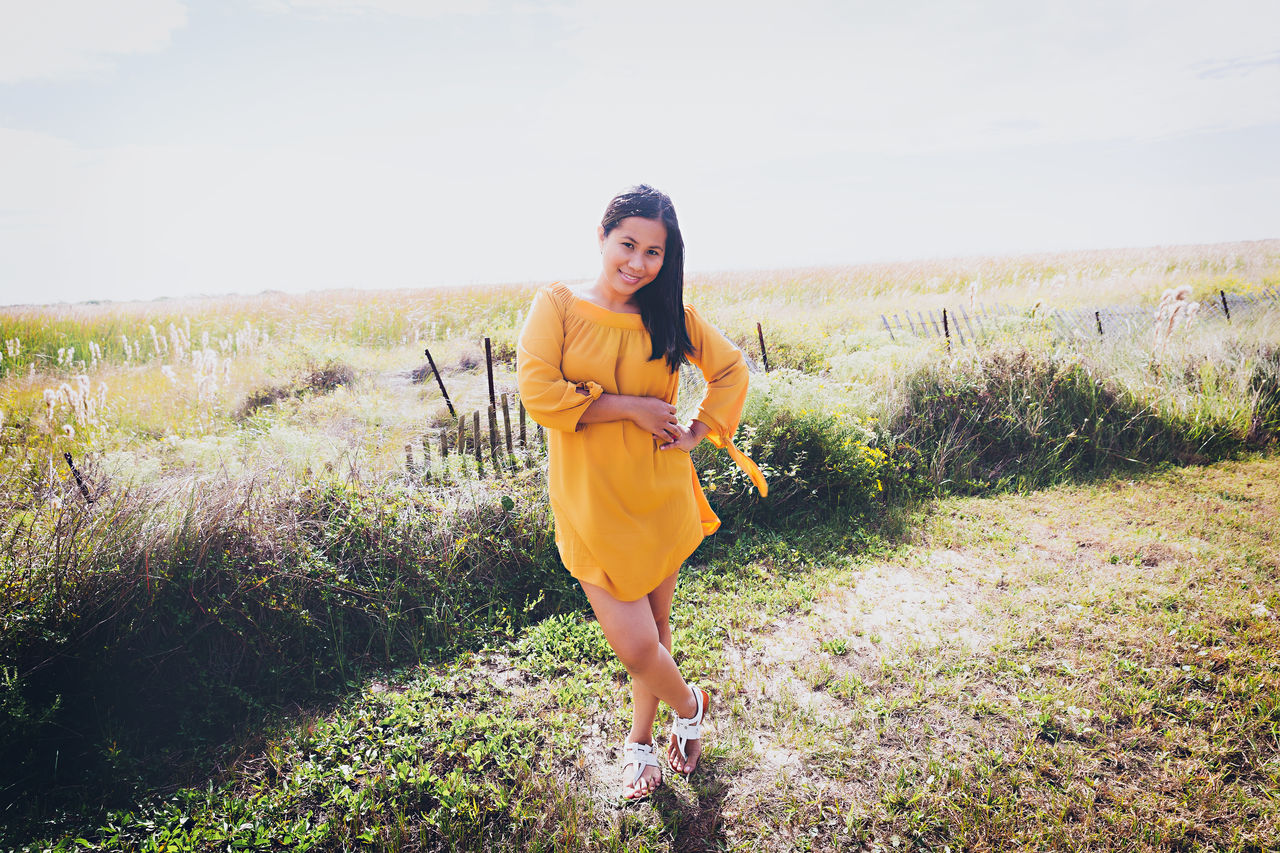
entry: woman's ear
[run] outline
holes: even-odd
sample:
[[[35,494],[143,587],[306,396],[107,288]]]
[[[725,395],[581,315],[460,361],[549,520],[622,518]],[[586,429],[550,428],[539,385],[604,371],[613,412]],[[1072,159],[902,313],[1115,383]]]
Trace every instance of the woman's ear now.
[[[605,239],[606,235],[605,230],[602,224],[597,227],[598,240],[598,244],[601,251],[602,252]]]

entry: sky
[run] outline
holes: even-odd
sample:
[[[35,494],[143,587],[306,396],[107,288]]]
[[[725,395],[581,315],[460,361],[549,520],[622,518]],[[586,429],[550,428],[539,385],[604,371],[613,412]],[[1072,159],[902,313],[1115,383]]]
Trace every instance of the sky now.
[[[1272,0],[894,1],[554,0],[0,0],[0,305],[339,288],[390,288],[587,278],[599,271],[595,227],[610,196],[628,185],[647,182],[671,194],[682,222],[690,273],[1066,250],[1280,238],[1280,4]]]

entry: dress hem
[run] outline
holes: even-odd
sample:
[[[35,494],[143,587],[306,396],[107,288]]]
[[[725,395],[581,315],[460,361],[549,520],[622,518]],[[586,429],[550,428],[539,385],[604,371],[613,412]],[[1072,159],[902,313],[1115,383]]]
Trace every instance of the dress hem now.
[[[661,575],[651,587],[633,597],[623,598],[617,594],[618,590],[617,585],[610,580],[608,574],[600,567],[592,565],[572,567],[564,565],[570,575],[580,582],[590,583],[602,589],[617,600],[627,602],[640,600],[652,592],[672,575],[678,572],[685,562],[697,549],[705,539],[705,534],[693,546],[689,551],[677,560],[665,571]]]

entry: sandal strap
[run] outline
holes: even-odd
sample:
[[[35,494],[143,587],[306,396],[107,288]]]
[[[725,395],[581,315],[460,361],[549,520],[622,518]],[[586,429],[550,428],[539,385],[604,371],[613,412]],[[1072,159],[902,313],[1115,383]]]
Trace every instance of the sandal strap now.
[[[696,740],[701,738],[701,727],[706,709],[705,705],[706,693],[701,689],[691,685],[691,689],[695,697],[697,704],[696,712],[692,717],[686,718],[675,715],[673,729],[677,742],[677,747],[682,757],[687,758],[686,745],[689,740]]]
[[[635,769],[625,784],[633,785],[641,778],[647,766],[660,767],[654,745],[631,742],[626,742],[623,749],[624,759],[623,768],[634,765]]]

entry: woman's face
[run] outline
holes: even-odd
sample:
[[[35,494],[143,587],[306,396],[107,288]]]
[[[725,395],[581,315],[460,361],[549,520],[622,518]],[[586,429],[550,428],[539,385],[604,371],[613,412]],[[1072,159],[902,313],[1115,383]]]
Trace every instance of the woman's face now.
[[[664,224],[659,220],[636,217],[629,217],[620,221],[607,236],[602,225],[598,229],[603,265],[600,281],[618,297],[626,301],[656,278],[664,262],[667,231]]]

